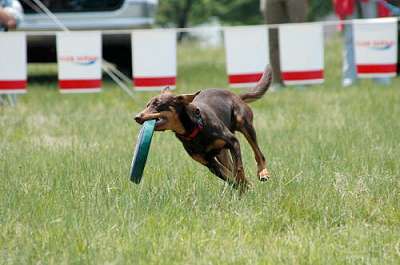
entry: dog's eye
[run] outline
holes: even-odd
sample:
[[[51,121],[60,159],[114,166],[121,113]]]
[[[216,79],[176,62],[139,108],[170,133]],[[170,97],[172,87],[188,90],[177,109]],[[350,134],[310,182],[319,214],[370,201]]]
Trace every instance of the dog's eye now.
[[[162,111],[167,110],[167,108],[165,104],[160,104],[158,105],[157,106],[157,110]]]

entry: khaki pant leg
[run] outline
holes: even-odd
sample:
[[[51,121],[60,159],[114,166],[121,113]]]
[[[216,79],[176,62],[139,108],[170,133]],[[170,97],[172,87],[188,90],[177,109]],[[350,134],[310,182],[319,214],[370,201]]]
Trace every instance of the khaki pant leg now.
[[[308,5],[307,0],[286,0],[286,4],[288,12],[289,21],[293,23],[298,23],[305,22],[307,21],[308,11]]]
[[[269,52],[271,64],[273,72],[273,82],[276,83],[282,84],[282,80],[280,66],[279,44],[278,29],[269,29]],[[283,1],[271,0],[266,0],[265,13],[265,20],[266,24],[279,24],[288,22],[288,16],[285,8],[285,4]]]

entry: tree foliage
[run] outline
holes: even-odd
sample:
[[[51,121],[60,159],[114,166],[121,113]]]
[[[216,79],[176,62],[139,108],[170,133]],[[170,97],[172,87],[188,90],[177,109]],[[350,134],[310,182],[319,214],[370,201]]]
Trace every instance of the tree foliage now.
[[[262,16],[259,10],[259,0],[221,0],[217,1],[209,0],[163,0],[159,2],[159,7],[157,17],[158,24],[165,26],[169,26],[184,27],[190,25],[194,25],[206,22],[212,17],[218,17],[222,23],[233,24],[257,24],[262,23]]]
[[[309,2],[309,16],[308,16],[311,21],[314,21],[320,19],[325,16],[332,12],[332,1],[330,0],[312,0],[310,1]]]
[[[260,12],[260,0],[182,0],[160,0],[157,16],[157,23],[162,26],[186,27],[206,22],[212,17],[217,17],[221,23],[225,24],[236,25],[243,24],[247,25],[263,23],[263,18]],[[309,0],[309,20],[315,20],[320,18],[332,11],[332,4],[331,0]]]

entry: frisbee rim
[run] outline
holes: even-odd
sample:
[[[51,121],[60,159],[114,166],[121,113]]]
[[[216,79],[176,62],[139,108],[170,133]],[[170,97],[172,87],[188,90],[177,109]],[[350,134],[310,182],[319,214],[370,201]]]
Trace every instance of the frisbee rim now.
[[[130,178],[133,183],[139,184],[141,181],[146,163],[151,144],[151,142],[155,127],[155,120],[147,120],[143,125],[140,131],[137,139],[133,157],[131,165]]]

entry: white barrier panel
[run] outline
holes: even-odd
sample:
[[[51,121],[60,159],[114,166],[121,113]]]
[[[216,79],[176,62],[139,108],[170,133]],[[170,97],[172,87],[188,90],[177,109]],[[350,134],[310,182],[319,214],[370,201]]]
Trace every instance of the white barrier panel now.
[[[139,30],[132,32],[132,46],[133,84],[135,90],[143,90],[147,91],[154,90],[160,90],[167,86],[174,90],[176,83],[176,71],[177,66],[176,57],[176,30]]]
[[[7,94],[26,93],[27,89],[27,53],[26,36],[24,33],[8,32],[0,32],[0,94]]]
[[[396,76],[397,62],[397,18],[382,18],[380,19],[356,20],[353,22],[355,58],[357,69],[357,73],[359,77],[392,77]]]
[[[102,80],[102,72],[101,68],[102,60],[102,50],[101,33],[96,31],[88,31],[86,32],[63,32],[57,33],[57,47],[58,69],[59,87],[61,93],[83,93],[98,92],[101,90]]]
[[[250,27],[224,28],[224,35],[226,55],[226,61],[229,84],[233,87],[252,87],[261,77],[265,68],[269,63],[269,52],[268,29],[264,26],[248,26]]]
[[[279,45],[282,79],[286,85],[305,84],[314,84],[323,83],[324,79],[324,52],[323,29],[321,24],[290,24],[279,26]]]

